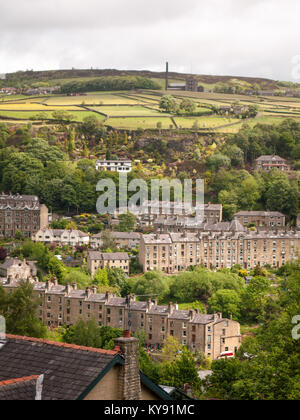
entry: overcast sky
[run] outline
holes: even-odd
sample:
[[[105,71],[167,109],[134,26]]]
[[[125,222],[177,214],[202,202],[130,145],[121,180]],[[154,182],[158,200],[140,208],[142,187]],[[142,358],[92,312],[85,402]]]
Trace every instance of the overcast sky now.
[[[0,73],[31,69],[38,70],[76,68],[91,68],[144,69],[160,71],[164,68],[164,62],[168,59],[171,71],[205,74],[251,76],[265,77],[283,80],[300,80],[300,44],[300,0],[116,0],[0,0]]]

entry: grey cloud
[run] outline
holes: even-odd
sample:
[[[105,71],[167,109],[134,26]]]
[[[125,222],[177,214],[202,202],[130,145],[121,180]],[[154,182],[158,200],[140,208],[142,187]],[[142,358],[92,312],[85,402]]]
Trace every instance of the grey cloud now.
[[[101,68],[138,69],[162,70],[166,59],[168,59],[172,70],[208,74],[258,76],[291,80],[292,76],[292,57],[300,54],[298,43],[300,32],[299,24],[300,4],[297,0],[286,1],[282,0],[189,0],[185,3],[178,0],[126,0],[110,0],[106,2],[95,0],[51,0],[28,0],[22,1],[11,0],[0,4],[0,73],[29,68],[40,69],[63,68],[87,68],[91,66]]]

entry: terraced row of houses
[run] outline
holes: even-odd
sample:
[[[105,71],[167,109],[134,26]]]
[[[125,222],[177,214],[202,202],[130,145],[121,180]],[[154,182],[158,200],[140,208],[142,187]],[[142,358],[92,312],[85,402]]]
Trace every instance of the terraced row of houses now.
[[[86,320],[95,319],[99,326],[108,326],[125,330],[129,330],[134,333],[142,329],[146,334],[146,346],[154,348],[161,348],[165,339],[170,336],[174,337],[181,343],[188,346],[192,351],[201,351],[215,360],[223,351],[237,352],[241,342],[240,329],[239,323],[231,319],[223,318],[222,313],[208,314],[202,314],[195,310],[179,310],[176,304],[170,303],[166,306],[159,306],[155,300],[149,299],[145,302],[137,301],[135,296],[128,296],[124,298],[117,297],[111,293],[99,294],[96,286],[82,290],[77,290],[76,284],[63,286],[58,284],[56,280],[44,282],[39,282],[37,278],[29,277],[33,285],[35,298],[41,300],[37,313],[38,317],[49,327],[55,327],[63,325],[72,325],[80,318]],[[4,289],[8,292],[15,290],[19,284],[19,279],[9,278],[3,282]]]

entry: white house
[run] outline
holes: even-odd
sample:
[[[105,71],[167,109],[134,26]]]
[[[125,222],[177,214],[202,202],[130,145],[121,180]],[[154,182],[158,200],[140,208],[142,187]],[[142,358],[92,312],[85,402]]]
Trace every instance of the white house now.
[[[96,170],[103,171],[120,172],[127,173],[131,171],[132,167],[132,162],[129,160],[121,159],[119,160],[97,160],[96,165]]]
[[[32,236],[32,239],[37,242],[50,243],[56,243],[63,246],[64,245],[76,246],[77,245],[89,245],[89,235],[86,233],[78,230],[74,230],[50,229],[47,228],[40,230]]]

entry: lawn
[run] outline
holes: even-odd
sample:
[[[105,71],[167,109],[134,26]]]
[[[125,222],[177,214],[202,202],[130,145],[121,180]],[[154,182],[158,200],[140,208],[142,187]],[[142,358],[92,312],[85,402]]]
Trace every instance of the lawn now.
[[[0,116],[3,117],[18,119],[23,120],[33,120],[38,114],[42,114],[43,113],[45,119],[53,119],[52,112],[50,111],[39,111],[35,112],[31,111],[6,111],[0,110]],[[71,113],[74,117],[74,121],[82,122],[84,118],[85,118],[92,115],[97,117],[97,118],[102,121],[106,118],[105,117],[93,112],[85,111],[76,111]]]
[[[179,128],[186,128],[191,129],[197,120],[198,128],[201,129],[210,128],[214,128],[229,124],[232,124],[236,122],[239,122],[240,120],[236,118],[230,118],[210,116],[206,116],[202,117],[176,117],[174,118],[176,123]]]
[[[113,106],[103,106],[99,107],[94,107],[89,109],[94,109],[111,117],[132,116],[158,116],[162,114],[154,109],[152,109],[146,108],[142,106],[119,106],[121,107]],[[165,115],[168,116],[168,114]]]
[[[142,118],[111,118],[106,121],[105,124],[115,128],[126,129],[133,130],[138,128],[149,129],[157,129],[157,123],[162,123],[162,129],[169,129],[171,124],[174,126],[172,121],[169,117],[164,118],[160,117],[155,118],[155,117],[146,118],[140,117]]]

